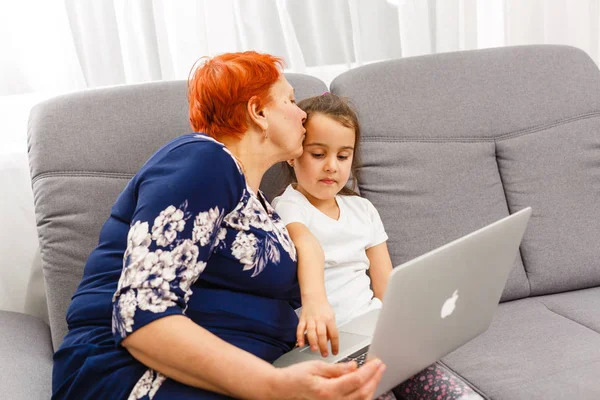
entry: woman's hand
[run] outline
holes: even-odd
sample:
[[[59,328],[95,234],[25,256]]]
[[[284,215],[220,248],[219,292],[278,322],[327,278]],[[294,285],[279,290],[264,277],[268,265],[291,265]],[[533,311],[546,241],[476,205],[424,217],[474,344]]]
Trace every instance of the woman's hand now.
[[[335,364],[330,364],[320,361],[312,361],[300,363],[286,368],[277,369],[271,398],[278,399],[304,400],[309,399],[341,399],[364,400],[373,398],[377,386],[385,369],[380,360],[370,360],[358,369],[355,362]]]
[[[335,315],[326,297],[318,298],[302,299],[302,308],[297,329],[297,342],[300,347],[305,346],[305,334],[312,351],[320,350],[321,356],[326,357],[329,355],[328,340],[331,340],[331,350],[334,355],[338,353],[339,345],[339,336],[336,324]]]

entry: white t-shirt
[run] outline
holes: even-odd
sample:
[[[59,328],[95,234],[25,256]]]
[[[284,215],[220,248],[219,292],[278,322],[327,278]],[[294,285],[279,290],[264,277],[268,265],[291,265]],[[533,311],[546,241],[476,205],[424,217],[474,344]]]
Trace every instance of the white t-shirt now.
[[[385,242],[388,238],[378,212],[369,200],[360,197],[337,195],[336,199],[340,212],[338,220],[333,219],[316,208],[299,192],[289,185],[282,195],[273,200],[272,204],[286,225],[295,222],[303,223],[320,242],[325,254],[325,286],[328,300],[336,315],[336,323],[340,325],[369,310],[382,307],[380,300],[373,297],[373,293],[370,287],[370,279],[366,273],[370,263],[366,253],[366,249]]]

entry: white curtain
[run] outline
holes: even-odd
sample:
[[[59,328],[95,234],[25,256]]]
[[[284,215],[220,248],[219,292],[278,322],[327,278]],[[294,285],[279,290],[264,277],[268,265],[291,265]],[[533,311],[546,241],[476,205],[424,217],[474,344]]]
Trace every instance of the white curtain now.
[[[338,74],[356,66],[380,60],[442,52],[523,44],[551,43],[572,45],[583,49],[598,63],[599,52],[600,0],[65,0],[15,0],[1,2],[0,8],[0,222],[3,226],[0,236],[0,308],[44,316],[43,295],[40,291],[39,261],[26,153],[26,128],[29,109],[35,102],[60,93],[102,86],[187,78],[193,64],[201,56],[252,49],[285,57],[288,71],[312,74],[328,83]]]
[[[201,56],[250,49],[276,54],[284,57],[289,71],[315,74],[328,82],[334,74],[358,65],[379,60],[440,52],[519,44],[546,43],[570,44],[581,48],[597,60],[599,49],[600,0],[225,0],[21,0],[0,4],[0,55],[2,62],[0,81],[0,96],[35,92],[54,93],[103,86],[159,80],[185,79],[195,61]]]

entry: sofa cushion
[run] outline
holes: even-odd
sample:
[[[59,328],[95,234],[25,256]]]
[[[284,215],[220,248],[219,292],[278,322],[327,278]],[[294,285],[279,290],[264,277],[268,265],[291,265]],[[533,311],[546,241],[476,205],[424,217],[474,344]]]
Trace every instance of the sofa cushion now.
[[[29,155],[41,257],[47,292],[49,318],[55,349],[59,346],[66,332],[65,312],[71,297],[81,277],[85,260],[96,244],[100,228],[108,216],[116,196],[135,172],[159,146],[176,136],[190,132],[187,116],[187,105],[184,82],[169,82],[85,91],[51,99],[34,107],[30,115],[29,128]]]
[[[588,289],[536,297],[536,300],[543,304],[551,311],[557,314],[574,321],[590,329],[600,333],[600,287]]]
[[[600,202],[596,201],[600,192],[600,138],[596,122],[600,107],[600,75],[594,62],[581,50],[563,46],[521,46],[407,58],[362,66],[338,76],[331,84],[333,92],[350,98],[357,105],[363,136],[363,165],[359,177],[361,193],[372,201],[382,215],[389,235],[393,262],[397,264],[527,206],[533,206],[533,214],[521,248],[524,258],[518,257],[502,297],[504,301],[536,294],[546,294],[592,286],[600,284]]]
[[[50,397],[51,389],[52,356],[53,352],[49,328],[47,324],[36,318],[22,314],[4,311],[0,311],[0,386],[1,398],[15,400],[46,399]]]
[[[363,143],[363,166],[360,171],[359,179],[361,193],[372,201],[381,214],[389,238],[388,245],[394,265],[402,263],[508,215],[508,210],[495,158],[494,144],[486,141],[456,142],[382,140],[366,137]],[[502,299],[526,297],[530,292],[520,257],[517,257]]]
[[[500,400],[505,399],[600,399],[600,387],[597,380],[600,375],[600,334],[577,322],[556,313],[536,298],[529,298],[500,304],[489,330],[444,358],[444,362],[469,382],[491,398]]]
[[[70,303],[72,295],[80,282],[85,262],[91,251],[98,243],[100,229],[108,217],[113,203],[131,177],[129,174],[103,174],[99,172],[82,175],[73,172],[65,175],[46,174],[42,179],[34,179],[33,185],[38,219],[38,233],[47,291],[47,298],[54,345],[57,349],[67,332],[66,311]]]
[[[510,208],[519,209],[529,205],[533,208],[532,219],[521,246],[521,255],[526,266],[532,295],[554,293],[600,285],[600,109],[594,113],[577,115],[570,118],[537,127],[497,140],[497,150],[498,164]]]
[[[190,132],[185,81],[175,81],[85,91],[58,97],[39,104],[31,112],[29,124],[29,155],[40,249],[47,291],[49,317],[54,348],[58,347],[67,331],[65,316],[71,297],[80,281],[87,256],[97,244],[99,232],[117,196],[129,180],[155,150],[173,138]],[[312,77],[295,74],[286,74],[299,99],[322,93],[326,86],[322,81]],[[271,196],[281,185],[272,170],[265,178],[263,187]]]

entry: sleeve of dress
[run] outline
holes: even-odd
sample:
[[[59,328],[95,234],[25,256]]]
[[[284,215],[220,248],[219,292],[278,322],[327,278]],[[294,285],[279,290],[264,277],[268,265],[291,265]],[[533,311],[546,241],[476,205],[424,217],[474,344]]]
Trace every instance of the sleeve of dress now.
[[[380,216],[378,212],[372,203],[366,199],[364,199],[367,204],[367,208],[371,223],[371,238],[370,242],[366,248],[373,247],[382,243],[388,240],[388,236],[386,232]]]
[[[245,181],[237,164],[224,148],[217,144],[199,140],[180,145],[162,156],[158,154],[136,175],[135,190],[137,200],[127,239],[127,247],[124,254],[123,267],[117,289],[113,297],[112,329],[117,345],[129,334],[155,320],[169,315],[184,314],[191,291],[191,286],[202,272],[216,245],[225,238],[226,231],[221,225],[223,218],[239,203],[245,188]]]

